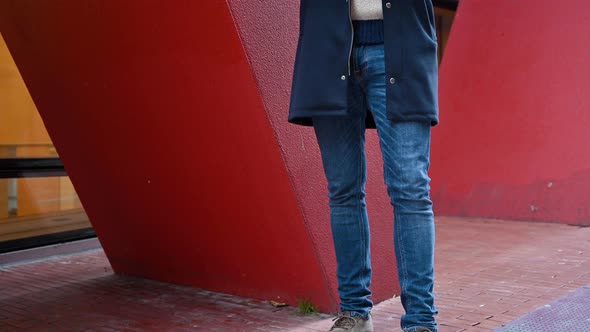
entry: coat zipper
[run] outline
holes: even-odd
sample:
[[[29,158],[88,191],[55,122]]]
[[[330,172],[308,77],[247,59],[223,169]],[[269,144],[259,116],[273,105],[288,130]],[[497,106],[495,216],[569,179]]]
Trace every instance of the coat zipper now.
[[[352,16],[351,1],[353,0],[347,0],[348,4],[348,12],[349,20],[351,31],[351,36],[349,53],[348,60],[348,76],[351,76],[351,60],[353,48],[354,36],[354,28],[352,20]]]

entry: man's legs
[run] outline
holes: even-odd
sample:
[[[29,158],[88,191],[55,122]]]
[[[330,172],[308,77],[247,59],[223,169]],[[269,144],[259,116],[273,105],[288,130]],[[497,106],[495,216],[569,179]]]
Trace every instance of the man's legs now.
[[[353,316],[367,317],[372,308],[371,293],[369,289],[371,280],[370,245],[369,225],[367,216],[365,198],[366,164],[364,145],[365,141],[365,121],[366,113],[362,106],[363,100],[356,82],[349,82],[351,86],[349,91],[356,91],[349,96],[351,115],[346,117],[317,117],[313,119],[317,139],[321,151],[325,174],[328,182],[330,217],[337,262],[338,287],[341,312],[349,312]]]
[[[437,327],[434,317],[437,313],[434,303],[434,242],[435,238],[434,217],[429,193],[430,189],[428,175],[430,152],[431,125],[427,122],[393,122],[387,118],[385,96],[386,81],[382,46],[367,47],[366,54],[367,67],[365,86],[369,108],[376,122],[383,157],[385,181],[394,211],[395,222],[394,239],[399,279],[402,292],[400,297],[406,313],[402,318],[401,324],[404,331],[414,331],[419,327],[426,327],[436,332]]]
[[[407,122],[403,123],[393,123],[386,116],[384,54],[382,45],[355,48],[354,55],[356,74],[349,82],[349,105],[351,113],[350,117],[314,117],[314,126],[321,152],[329,189],[331,221],[338,266],[339,293],[342,311],[350,311],[353,315],[366,316],[372,308],[369,289],[371,278],[369,227],[365,201],[366,163],[364,147],[365,137],[365,99],[377,125],[383,155],[385,179],[395,214],[395,247],[400,282],[402,289],[401,299],[406,312],[401,321],[404,331],[416,331],[420,326],[436,331],[433,285],[434,277],[434,220],[429,192],[430,123]]]

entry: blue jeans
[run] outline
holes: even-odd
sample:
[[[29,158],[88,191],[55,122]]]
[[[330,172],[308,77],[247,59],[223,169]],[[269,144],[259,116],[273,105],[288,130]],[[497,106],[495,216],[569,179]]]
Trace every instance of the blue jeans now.
[[[384,164],[384,177],[391,203],[394,208],[394,243],[401,289],[401,301],[406,313],[401,320],[402,330],[412,331],[419,327],[426,327],[436,331],[437,327],[434,317],[437,313],[434,303],[434,250],[435,232],[428,172],[429,167],[431,124],[427,122],[391,122],[386,115],[386,80],[383,45],[357,46],[353,49],[352,65],[355,73],[349,78],[349,117],[314,117],[313,121],[328,184],[331,224],[337,260],[338,287],[341,311],[350,311],[352,315],[367,316],[372,308],[370,285],[372,272],[371,263],[369,225],[365,202],[366,160],[364,148],[367,110],[371,113],[376,123]]]

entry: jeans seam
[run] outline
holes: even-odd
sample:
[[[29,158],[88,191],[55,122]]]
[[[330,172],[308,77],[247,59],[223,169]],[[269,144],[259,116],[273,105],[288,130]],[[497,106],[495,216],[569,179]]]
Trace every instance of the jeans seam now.
[[[367,266],[366,257],[366,242],[365,244],[366,235],[363,223],[362,195],[363,191],[363,176],[364,178],[363,159],[365,158],[364,154],[363,139],[363,123],[364,121],[362,113],[358,122],[358,130],[359,140],[358,140],[361,144],[361,149],[360,147],[361,154],[358,159],[359,164],[359,168],[360,173],[357,179],[357,184],[359,189],[358,198],[358,221],[361,231],[361,245],[363,250],[362,254],[363,260],[363,270],[359,277],[363,288],[368,288],[368,287],[365,281],[366,279],[366,264]]]
[[[406,265],[407,261],[405,258],[405,249],[403,245],[401,245],[403,242],[403,238],[400,230],[402,226],[399,220],[400,218],[395,217],[396,214],[399,216],[399,211],[394,213],[394,221],[396,225],[396,231],[398,239],[398,245],[399,247],[402,273],[403,277],[401,289],[402,289],[402,293],[407,293],[408,280],[407,267]],[[411,296],[406,295],[405,298],[407,300],[406,305],[409,308],[411,308],[412,301]],[[393,191],[391,195],[394,195]],[[394,208],[395,210],[395,205]]]
[[[405,295],[405,291],[407,287],[407,274],[406,270],[405,259],[404,246],[401,245],[402,243],[401,227],[400,218],[396,217],[399,213],[394,207],[394,235],[397,239],[399,250],[399,254],[400,260],[398,263],[398,268],[400,270],[402,277],[400,281],[401,290],[402,294],[400,295]],[[387,179],[392,179],[392,173],[389,167],[390,162],[385,161],[390,158],[385,158],[386,151],[383,153],[384,161],[384,174]],[[394,202],[394,198],[395,192],[394,193],[393,183],[389,183],[387,187],[391,186],[391,189],[388,188],[390,192],[392,203]],[[410,307],[409,302],[407,303],[402,303],[405,309]],[[408,299],[407,295],[405,298]]]
[[[363,185],[365,178],[366,171],[364,167],[365,162],[364,141],[363,137],[365,132],[363,132],[365,121],[364,105],[366,102],[366,98],[363,94],[361,88],[361,96],[362,100],[358,122],[358,141],[360,145],[359,148],[360,154],[358,160],[358,169],[359,171],[357,179],[358,192],[357,201],[358,202],[357,211],[358,220],[357,221],[361,234],[360,233],[362,250],[362,270],[359,275],[361,287],[365,290],[368,289],[367,272],[367,267],[368,263],[366,260],[367,255],[366,242],[367,234],[365,228],[365,220],[363,210]],[[359,62],[362,67],[362,62],[365,58],[364,53],[364,48],[359,48],[360,53],[356,60]],[[359,87],[362,87],[362,68],[361,69]]]

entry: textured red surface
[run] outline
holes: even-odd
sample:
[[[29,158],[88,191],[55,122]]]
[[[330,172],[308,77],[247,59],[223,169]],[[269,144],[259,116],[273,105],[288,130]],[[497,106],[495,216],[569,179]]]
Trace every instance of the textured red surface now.
[[[590,225],[590,156],[587,152],[587,144],[590,140],[590,119],[588,91],[590,84],[590,49],[584,41],[590,40],[590,2],[578,0],[557,3],[549,0],[526,0],[520,1],[502,0],[498,1],[465,1],[461,3],[445,53],[440,75],[441,124],[435,131],[432,160],[433,194],[436,211],[440,214],[448,215],[489,217]]]
[[[287,124],[287,112],[289,104],[292,72],[298,32],[299,7],[297,1],[260,0],[248,1],[229,0],[229,2],[254,73],[270,121],[272,125],[304,217],[320,261],[328,278],[331,292],[336,297],[336,266],[329,223],[329,213],[327,197],[327,186],[316,141],[312,129]],[[371,225],[372,256],[374,272],[372,288],[375,300],[380,301],[399,293],[399,289],[393,251],[393,214],[383,181],[381,154],[375,130],[367,131],[367,141],[366,145],[368,164],[367,202]]]
[[[318,261],[287,172],[228,7],[225,1],[139,1],[11,1],[0,1],[0,28],[69,173],[113,267],[118,272],[259,298],[284,300],[294,304],[297,297],[308,298],[325,311],[335,308]]]

